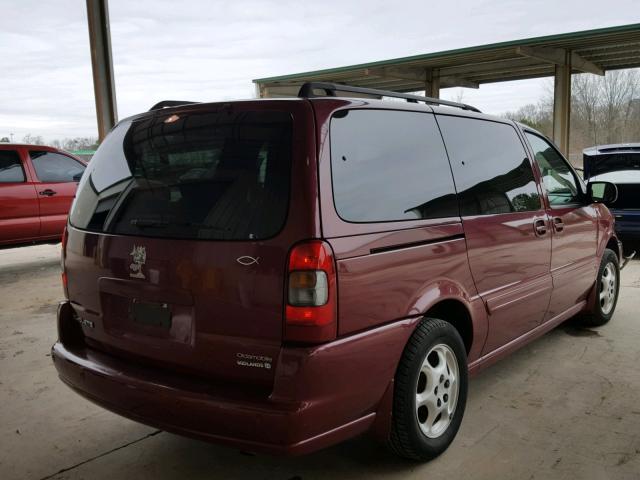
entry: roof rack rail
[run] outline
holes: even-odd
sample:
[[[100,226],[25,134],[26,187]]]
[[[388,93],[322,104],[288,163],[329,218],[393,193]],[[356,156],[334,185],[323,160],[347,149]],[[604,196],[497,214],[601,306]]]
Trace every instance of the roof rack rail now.
[[[413,103],[422,102],[430,104],[449,106],[480,113],[482,112],[475,107],[466,104],[429,97],[384,90],[353,86],[326,82],[306,82],[301,87],[298,94],[299,98],[311,98],[321,96],[315,94],[313,90],[323,90],[327,96],[335,97],[337,91],[342,92],[360,93],[377,97],[386,97],[401,98]]]
[[[188,101],[169,100],[165,100],[160,102],[159,102],[151,107],[148,111],[160,110],[164,108],[177,106],[184,105],[195,104],[200,102]]]

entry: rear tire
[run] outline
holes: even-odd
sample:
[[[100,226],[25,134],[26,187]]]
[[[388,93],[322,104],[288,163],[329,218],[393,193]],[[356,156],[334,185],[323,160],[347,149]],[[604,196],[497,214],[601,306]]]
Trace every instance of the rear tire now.
[[[609,322],[613,315],[617,304],[620,286],[620,271],[618,258],[614,252],[609,249],[605,249],[598,272],[596,279],[595,290],[595,304],[592,312],[579,317],[582,324],[589,327],[603,325]]]
[[[393,404],[392,427],[389,441],[391,449],[400,456],[413,460],[424,461],[433,459],[445,451],[456,436],[464,414],[468,385],[468,377],[466,349],[458,331],[450,324],[440,319],[424,318],[420,323],[406,345],[396,373]]]

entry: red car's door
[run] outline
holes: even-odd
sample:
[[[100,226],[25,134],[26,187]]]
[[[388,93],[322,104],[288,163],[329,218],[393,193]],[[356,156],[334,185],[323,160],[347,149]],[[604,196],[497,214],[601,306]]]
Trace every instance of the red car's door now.
[[[61,236],[66,222],[68,213],[75,194],[78,182],[85,168],[84,164],[66,155],[55,152],[34,148],[29,150],[29,157],[38,181],[36,185],[40,208],[40,237],[54,237]]]
[[[35,187],[29,175],[28,170],[24,168],[21,149],[12,148],[8,149],[0,147],[0,245],[28,241],[38,236],[40,227],[38,198]]]
[[[551,270],[554,288],[546,318],[548,320],[575,306],[586,298],[594,284],[599,263],[597,256],[598,228],[598,215],[595,207],[585,202],[580,180],[568,163],[549,141],[531,131],[525,131],[525,135],[529,143],[536,162],[540,171],[547,198],[547,211],[552,222],[552,247]]]
[[[489,317],[489,330],[483,354],[493,351],[537,327],[544,319],[552,289],[550,270],[551,246],[550,225],[541,199],[542,191],[538,184],[529,158],[518,133],[511,124],[471,118],[440,115],[438,119],[450,158],[457,189],[465,235],[470,268],[479,294],[485,304]]]

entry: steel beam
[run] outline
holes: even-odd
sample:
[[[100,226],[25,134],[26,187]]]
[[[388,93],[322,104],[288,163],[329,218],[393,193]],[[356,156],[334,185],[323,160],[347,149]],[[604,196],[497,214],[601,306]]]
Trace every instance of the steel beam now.
[[[543,47],[531,47],[521,46],[516,48],[516,53],[520,55],[556,64],[561,66],[565,64],[567,51],[559,48]],[[585,59],[575,52],[569,52],[571,59],[571,65],[573,69],[588,73],[604,76],[604,71],[602,68],[590,61]]]
[[[93,76],[99,139],[101,142],[117,120],[117,110],[114,79],[110,35],[108,4],[107,0],[86,0]]]
[[[364,69],[363,74],[365,76],[372,76],[385,77],[420,82],[424,82],[426,78],[426,73],[424,69],[408,67],[384,67],[378,68]]]
[[[571,101],[571,73],[572,69],[570,52],[566,52],[564,63],[555,65],[554,86],[553,132],[553,138],[556,144],[564,155],[568,157],[569,149],[570,115]]]
[[[364,77],[373,76],[383,78],[405,80],[410,82],[431,83],[433,74],[431,69],[423,69],[411,67],[383,67],[379,68],[364,69],[362,73]],[[476,89],[479,88],[479,84],[461,77],[453,75],[439,76],[440,83],[438,87],[442,88],[459,87],[472,88]]]
[[[456,76],[441,76],[440,79],[442,88],[459,87],[478,89],[480,83],[472,81]]]

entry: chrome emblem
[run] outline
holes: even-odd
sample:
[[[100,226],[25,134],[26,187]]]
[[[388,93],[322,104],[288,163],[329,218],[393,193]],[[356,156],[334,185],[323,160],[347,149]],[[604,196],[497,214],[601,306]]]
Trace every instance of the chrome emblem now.
[[[142,273],[142,268],[146,262],[146,248],[143,246],[138,246],[134,245],[132,250],[130,254],[128,255],[132,257],[132,262],[129,267],[130,271],[129,275],[133,278],[145,279],[146,278],[143,272]]]
[[[249,367],[258,368],[271,369],[272,365],[272,358],[267,356],[249,354],[238,352],[236,355],[236,365],[243,367]]]
[[[240,264],[245,266],[249,266],[255,264],[259,265],[259,261],[260,257],[242,256],[236,259],[236,261]]]
[[[91,321],[80,317],[77,319],[81,326],[94,329],[95,324],[94,326],[94,322]]]

